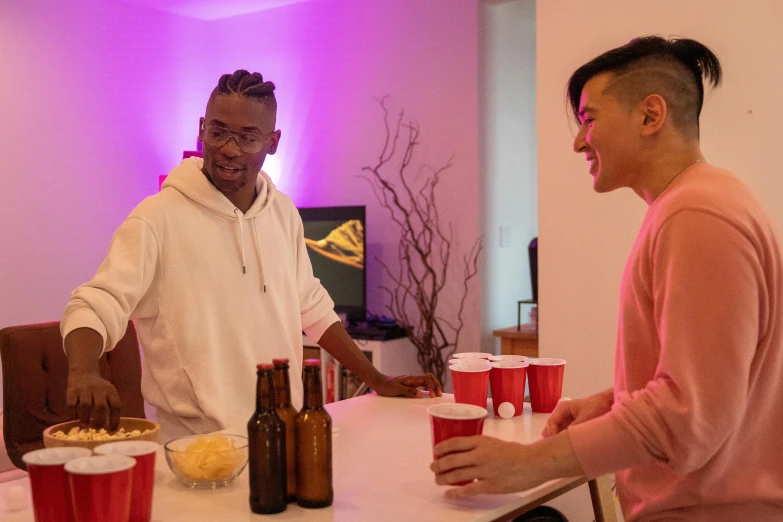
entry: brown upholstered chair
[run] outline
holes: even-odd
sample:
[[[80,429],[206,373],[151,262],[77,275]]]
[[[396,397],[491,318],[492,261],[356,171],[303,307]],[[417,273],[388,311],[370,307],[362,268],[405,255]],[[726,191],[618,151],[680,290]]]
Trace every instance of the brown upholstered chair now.
[[[67,358],[63,350],[63,340],[59,330],[59,322],[7,327],[0,331],[0,355],[2,367],[4,421],[3,432],[7,453],[12,462],[21,469],[27,469],[20,458],[27,452],[43,447],[42,431],[52,425],[69,420],[66,407],[66,393],[68,370]],[[102,376],[114,384],[118,391],[122,406],[121,415],[131,417],[145,418],[143,400],[140,387],[141,377],[141,365],[138,341],[133,323],[129,322],[125,335],[113,350],[104,354],[99,361]]]

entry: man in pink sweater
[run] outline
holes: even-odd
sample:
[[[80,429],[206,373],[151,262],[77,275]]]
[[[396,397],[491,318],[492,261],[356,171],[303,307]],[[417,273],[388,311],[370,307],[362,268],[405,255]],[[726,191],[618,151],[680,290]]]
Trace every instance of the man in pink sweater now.
[[[619,497],[627,521],[679,520],[711,522],[749,520],[756,522],[783,521],[783,262],[780,243],[770,219],[750,191],[734,176],[705,162],[699,147],[699,118],[704,92],[702,77],[717,87],[722,74],[718,58],[696,40],[645,37],[603,54],[576,70],[568,84],[569,101],[580,126],[573,150],[585,154],[597,193],[628,187],[650,205],[622,277],[614,388],[587,398],[561,402],[549,419],[542,441],[526,446],[481,436],[447,440],[434,449],[441,458],[431,464],[439,485],[478,478],[469,485],[446,491],[449,497],[525,490],[550,479],[585,474],[591,478],[616,471]]]

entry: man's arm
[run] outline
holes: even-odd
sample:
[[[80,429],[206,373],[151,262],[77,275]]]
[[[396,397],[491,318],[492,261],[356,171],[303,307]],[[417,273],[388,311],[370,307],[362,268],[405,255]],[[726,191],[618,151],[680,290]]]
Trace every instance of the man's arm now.
[[[749,383],[760,337],[761,311],[759,304],[765,302],[758,290],[766,288],[759,278],[763,272],[754,244],[740,228],[708,212],[686,209],[667,218],[655,235],[654,247],[648,253],[651,274],[645,276],[644,282],[650,282],[655,305],[651,312],[641,309],[639,313],[652,313],[660,346],[628,347],[643,359],[653,352],[658,358],[654,375],[641,389],[617,391],[617,399],[610,412],[592,420],[569,428],[572,447],[589,478],[623,469],[656,463],[678,474],[690,473],[706,465],[740,427],[748,406]]]
[[[116,430],[119,424],[121,406],[119,396],[115,387],[101,377],[98,362],[103,350],[103,339],[99,333],[89,328],[79,328],[69,333],[65,339],[64,345],[69,364],[68,384],[66,398],[66,402],[70,415],[79,419],[84,425],[92,421],[92,425],[97,428],[108,426],[108,430]]]
[[[497,494],[523,491],[553,479],[585,475],[583,470],[572,448],[568,431],[540,440],[530,445],[504,441],[486,436],[458,437],[446,440],[435,446],[434,451],[435,458],[430,467],[436,475],[436,484],[445,485],[478,479],[466,485],[450,489],[445,494],[447,498],[455,499],[470,495],[490,493]]]
[[[345,367],[352,372],[363,382],[380,395],[387,396],[396,396],[419,397],[421,393],[418,388],[422,387],[427,389],[432,397],[440,396],[442,392],[441,386],[435,376],[431,374],[415,376],[404,376],[389,378],[378,371],[356,345],[347,332],[340,321],[331,324],[317,343],[333,356]]]
[[[116,429],[119,423],[120,403],[116,390],[111,384],[99,376],[98,361],[104,349],[109,351],[123,335],[127,327],[130,314],[134,312],[150,286],[156,270],[158,248],[156,239],[149,224],[141,219],[130,217],[120,227],[112,238],[108,254],[92,279],[74,290],[63,314],[60,325],[64,340],[64,348],[69,361],[69,376],[66,397],[72,415],[77,416],[84,424],[92,420],[92,426]]]

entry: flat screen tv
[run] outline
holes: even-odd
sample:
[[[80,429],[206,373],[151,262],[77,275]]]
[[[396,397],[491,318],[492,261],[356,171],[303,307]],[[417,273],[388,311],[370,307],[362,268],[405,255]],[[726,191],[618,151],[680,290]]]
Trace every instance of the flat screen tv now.
[[[328,292],[335,303],[335,311],[339,314],[345,314],[348,321],[353,323],[362,321],[366,319],[365,206],[333,206],[331,207],[311,207],[298,209],[303,222],[305,240],[314,274]]]

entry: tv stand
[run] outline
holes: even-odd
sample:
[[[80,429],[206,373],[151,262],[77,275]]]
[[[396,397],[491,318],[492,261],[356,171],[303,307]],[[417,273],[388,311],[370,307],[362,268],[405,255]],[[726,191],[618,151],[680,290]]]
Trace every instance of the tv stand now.
[[[403,328],[395,324],[391,325],[381,325],[365,322],[350,324],[346,329],[349,334],[355,341],[362,340],[371,340],[386,341],[406,337],[408,332]]]
[[[407,336],[389,340],[353,339],[357,346],[362,351],[371,354],[372,363],[380,372],[387,376],[410,375],[417,375],[422,373],[417,360],[417,352],[415,347]],[[304,359],[315,358],[323,360],[320,348],[315,341],[303,334]]]

